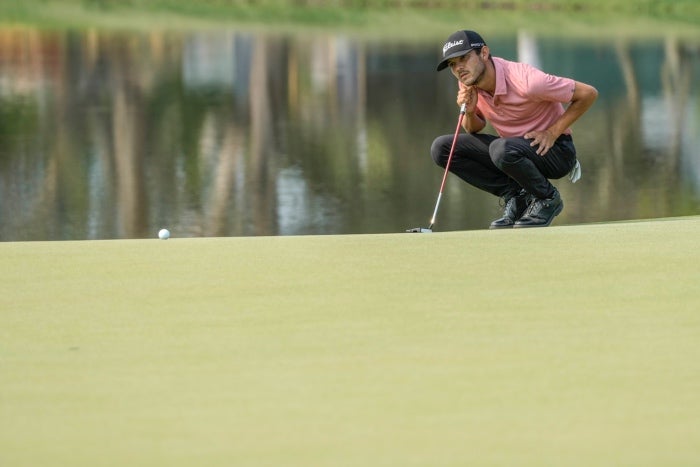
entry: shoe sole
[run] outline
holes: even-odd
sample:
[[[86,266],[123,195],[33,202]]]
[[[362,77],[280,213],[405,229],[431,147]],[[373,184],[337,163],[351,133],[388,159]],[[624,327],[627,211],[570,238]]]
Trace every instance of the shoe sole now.
[[[562,212],[564,205],[563,200],[562,202],[557,208],[546,224],[531,225],[519,224],[516,222],[513,226],[513,228],[529,228],[546,227],[550,225],[556,216]]]

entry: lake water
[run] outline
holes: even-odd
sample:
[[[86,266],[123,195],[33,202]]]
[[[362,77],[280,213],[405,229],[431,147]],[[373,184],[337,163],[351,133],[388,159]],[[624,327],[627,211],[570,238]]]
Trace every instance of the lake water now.
[[[457,121],[456,84],[449,72],[435,73],[440,43],[370,41],[334,34],[280,35],[234,31],[175,33],[44,32],[28,28],[0,29],[0,241],[154,238],[161,227],[169,227],[174,237],[386,233],[429,224],[443,172],[429,159],[429,147],[435,135],[453,133]],[[612,39],[594,43],[563,38],[543,38],[520,32],[486,39],[494,56],[530,62],[549,72],[593,84],[601,93],[595,105],[572,129],[584,175],[576,185],[564,179],[556,182],[566,206],[554,225],[693,215],[700,213],[700,42],[669,38],[639,42]],[[449,176],[435,230],[483,229],[501,213],[498,200]]]

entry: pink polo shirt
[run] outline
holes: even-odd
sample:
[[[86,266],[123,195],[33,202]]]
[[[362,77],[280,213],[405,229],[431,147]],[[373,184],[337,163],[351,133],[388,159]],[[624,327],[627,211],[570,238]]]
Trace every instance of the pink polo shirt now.
[[[527,64],[509,61],[493,56],[496,78],[496,84],[494,96],[478,88],[477,112],[493,126],[501,137],[509,137],[522,136],[532,130],[547,130],[564,112],[564,104],[569,103],[573,97],[575,85],[574,80],[548,74]],[[571,134],[571,129],[567,128],[563,134]]]

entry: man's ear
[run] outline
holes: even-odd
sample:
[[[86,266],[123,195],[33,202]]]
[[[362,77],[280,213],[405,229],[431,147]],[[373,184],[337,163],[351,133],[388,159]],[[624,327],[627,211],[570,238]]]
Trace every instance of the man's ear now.
[[[489,57],[490,53],[490,51],[487,45],[484,45],[481,49],[480,54],[482,59],[485,60]]]

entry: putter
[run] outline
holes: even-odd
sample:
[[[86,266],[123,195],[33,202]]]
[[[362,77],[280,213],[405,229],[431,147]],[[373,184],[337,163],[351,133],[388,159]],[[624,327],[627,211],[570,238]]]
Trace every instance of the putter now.
[[[450,151],[441,184],[436,203],[430,223],[428,228],[418,227],[406,230],[407,233],[432,233],[432,229],[436,221],[436,218],[443,193],[449,171],[450,164],[452,159],[457,139],[464,116],[466,112],[466,104],[462,104],[459,115],[457,126],[454,135]]]

